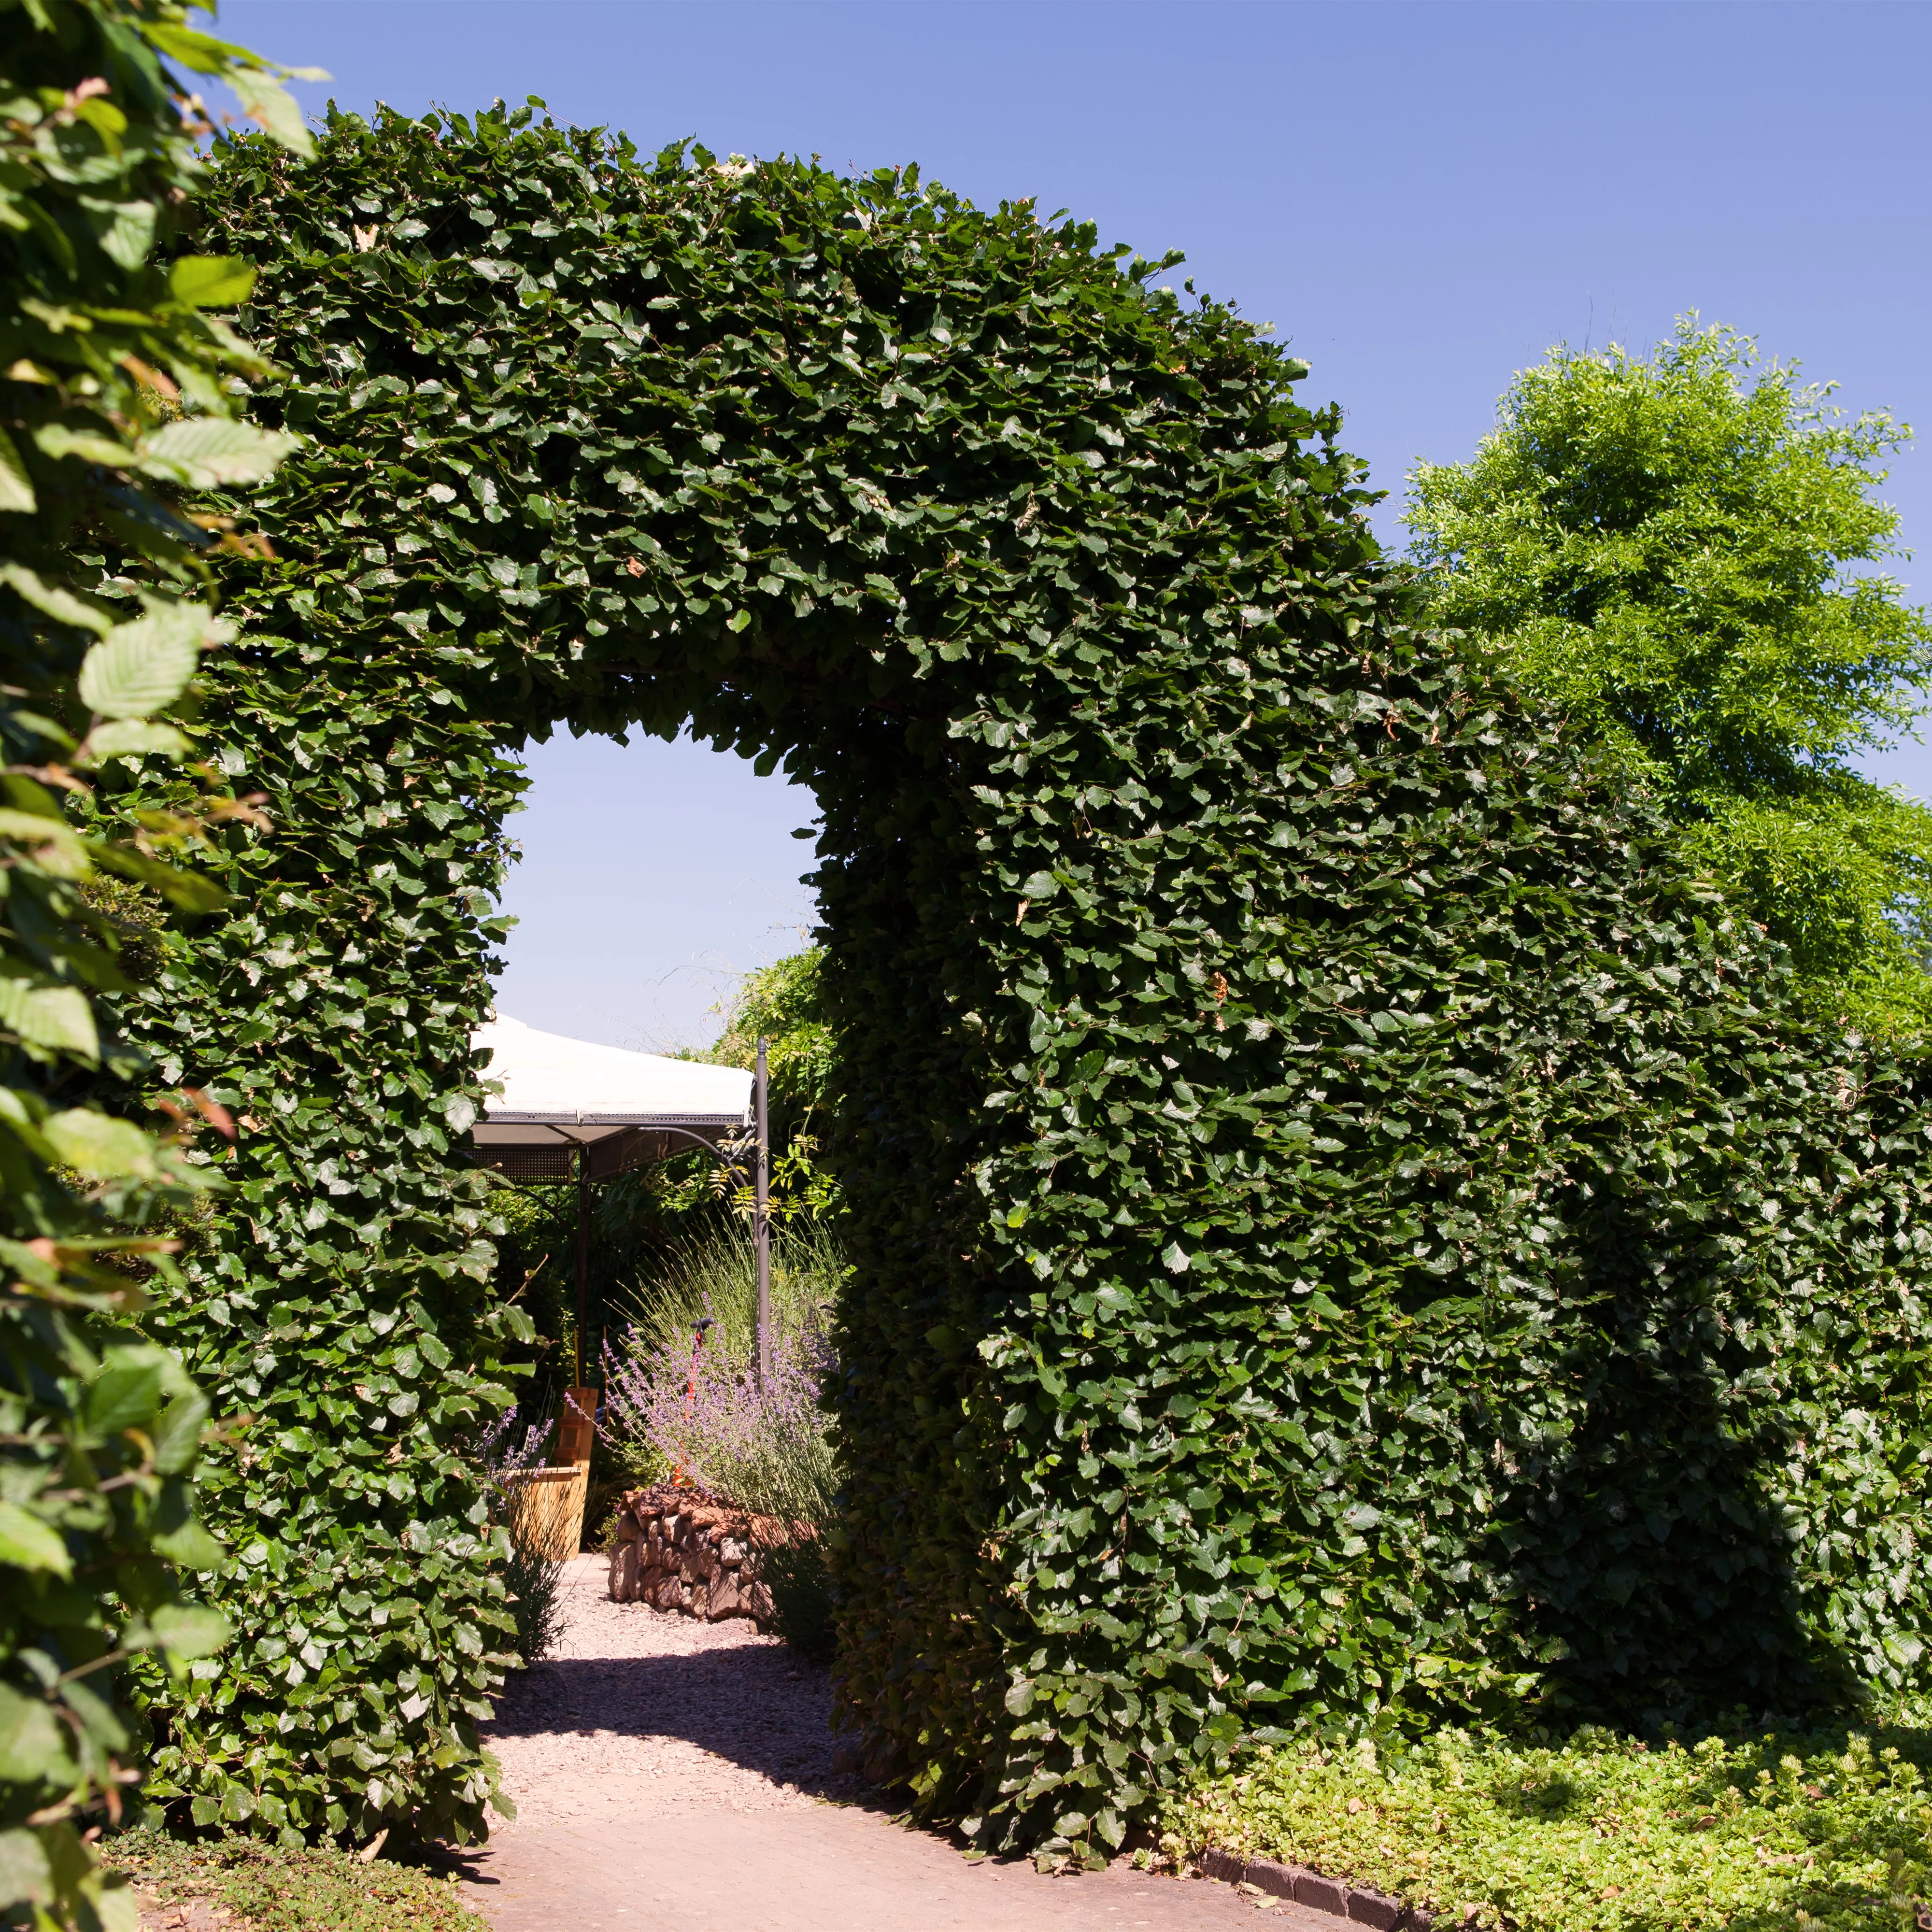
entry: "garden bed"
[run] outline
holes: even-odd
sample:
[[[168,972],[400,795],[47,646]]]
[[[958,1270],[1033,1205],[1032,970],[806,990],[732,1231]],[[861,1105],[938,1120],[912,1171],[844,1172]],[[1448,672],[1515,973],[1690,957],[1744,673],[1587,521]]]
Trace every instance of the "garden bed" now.
[[[1264,1748],[1168,1808],[1162,1848],[1175,1859],[1226,1877],[1256,1858],[1327,1880],[1344,1899],[1352,1889],[1409,1911],[1409,1924],[1514,1928],[1520,1932],[1856,1932],[1932,1924],[1921,1902],[1932,1885],[1932,1801],[1922,1767],[1932,1759],[1932,1732],[1906,1730],[1657,1743],[1585,1730],[1562,1745],[1529,1746],[1444,1732],[1414,1749]]]

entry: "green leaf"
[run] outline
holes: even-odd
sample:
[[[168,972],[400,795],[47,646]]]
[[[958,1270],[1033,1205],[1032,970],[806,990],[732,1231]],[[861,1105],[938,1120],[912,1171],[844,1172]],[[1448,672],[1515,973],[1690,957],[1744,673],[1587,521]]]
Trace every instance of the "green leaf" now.
[[[31,812],[0,806],[0,837],[37,850],[35,862],[57,876],[73,878],[84,878],[91,868],[92,862],[88,848],[76,831],[63,820]]]
[[[157,753],[177,760],[185,756],[192,747],[184,734],[172,725],[130,718],[110,720],[93,728],[82,747],[81,758],[86,762],[102,764]]]
[[[0,512],[31,512],[38,508],[38,499],[31,479],[14,443],[4,430],[0,428]]]
[[[154,242],[157,212],[154,204],[145,200],[116,203],[83,195],[77,198],[80,207],[86,212],[89,226],[103,252],[120,268],[131,273],[144,265]]]
[[[155,1172],[155,1147],[152,1138],[134,1124],[86,1108],[74,1108],[50,1117],[41,1131],[62,1161],[92,1178],[104,1180],[126,1176],[148,1176]]]
[[[98,1063],[100,1043],[92,1010],[85,994],[73,987],[34,986],[16,978],[0,978],[0,1026],[30,1046],[70,1054],[91,1064]]]
[[[266,75],[257,74],[235,82],[244,110],[278,142],[304,159],[314,155],[314,142],[299,105],[287,92]]]
[[[64,1784],[71,1778],[74,1762],[67,1743],[67,1735],[52,1708],[42,1699],[25,1696],[9,1686],[0,1683],[0,1782],[32,1786],[40,1783]]]
[[[164,1474],[181,1474],[192,1467],[198,1455],[203,1430],[211,1412],[208,1400],[197,1390],[176,1396],[163,1412],[154,1437],[156,1468]]]
[[[76,430],[57,422],[44,425],[34,430],[34,441],[44,453],[57,460],[70,457],[111,469],[131,467],[136,458],[132,446],[94,430]]]
[[[0,581],[8,584],[26,601],[59,622],[104,634],[114,626],[115,616],[97,603],[76,595],[59,584],[50,583],[23,565],[11,562],[0,565]]]
[[[104,1436],[115,1435],[128,1428],[146,1425],[152,1428],[160,1402],[162,1374],[154,1364],[130,1364],[106,1368],[89,1384],[82,1412],[89,1428]]]
[[[46,1853],[38,1834],[27,1829],[16,1828],[0,1831],[0,1908],[36,1904],[48,1898],[52,1890],[53,1876]]]
[[[116,626],[90,650],[81,668],[77,686],[82,700],[95,712],[116,719],[142,718],[176,701],[184,693],[198,664],[202,646],[218,634],[207,613],[193,605],[176,604],[158,608],[140,620]]]
[[[178,258],[170,267],[170,290],[176,300],[198,308],[232,308],[248,300],[254,288],[257,272],[253,266],[238,256],[188,256]]]
[[[178,481],[190,489],[208,489],[236,483],[256,482],[269,476],[297,440],[292,436],[221,418],[199,418],[170,423],[144,440],[136,466],[145,473]]]
[[[182,1568],[200,1571],[220,1570],[226,1560],[226,1551],[200,1521],[192,1517],[175,1529],[157,1534],[153,1539],[154,1546],[159,1553]]]
[[[229,896],[216,882],[203,874],[184,872],[128,847],[111,844],[92,847],[92,856],[98,866],[136,880],[155,890],[170,904],[182,910],[200,913],[218,910],[230,903]]]
[[[144,36],[158,52],[201,74],[228,77],[256,65],[256,57],[238,44],[227,42],[179,22],[161,18],[145,23]]]
[[[0,1562],[23,1569],[67,1577],[72,1574],[71,1558],[61,1534],[17,1503],[0,1498]]]
[[[232,1634],[227,1618],[214,1610],[196,1605],[176,1604],[156,1610],[148,1621],[156,1640],[177,1659],[188,1660],[214,1654],[227,1645]]]

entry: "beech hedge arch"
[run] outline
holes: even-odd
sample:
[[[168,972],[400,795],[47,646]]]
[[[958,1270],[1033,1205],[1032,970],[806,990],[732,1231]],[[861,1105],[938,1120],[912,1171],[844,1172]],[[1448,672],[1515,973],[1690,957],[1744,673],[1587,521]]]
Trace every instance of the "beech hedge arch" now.
[[[243,1119],[232,1196],[190,1255],[199,1286],[158,1320],[224,1408],[253,1417],[208,1483],[236,1558],[217,1592],[248,1634],[184,1690],[152,1686],[162,1796],[291,1831],[475,1830],[488,1781],[475,1740],[507,1628],[461,1443],[507,1392],[492,1358],[520,1318],[490,1300],[490,1222],[459,1145],[480,1095],[466,1036],[480,1008],[524,733],[694,730],[810,780],[824,814],[820,886],[840,1039],[836,1134],[856,1266],[844,1306],[842,1705],[930,1815],[961,1816],[982,1844],[1064,1850],[1116,1844],[1158,1790],[1247,1736],[1371,1726],[1505,1704],[1635,1722],[1804,1704],[1916,1682],[1924,1626],[1925,1114],[1916,1070],[1796,1030],[1777,959],[1673,866],[1658,826],[1412,616],[1364,526],[1360,471],[1292,388],[1306,371],[1226,307],[1150,286],[1160,269],[1016,203],[988,213],[903,174],[659,155],[498,108],[476,117],[332,118],[313,166],[248,140],[226,150],[199,243],[260,266],[247,330],[286,374],[259,412],[309,437],[259,510],[277,557],[231,567],[228,607],[248,627],[206,729],[238,789],[267,794],[275,830],[230,835],[234,914],[177,936],[170,978],[125,1009],[168,1080],[211,1084]]]

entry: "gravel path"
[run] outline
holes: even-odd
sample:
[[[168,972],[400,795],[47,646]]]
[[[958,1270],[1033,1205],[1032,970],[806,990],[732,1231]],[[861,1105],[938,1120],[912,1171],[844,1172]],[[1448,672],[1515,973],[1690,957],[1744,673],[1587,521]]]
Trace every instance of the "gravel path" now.
[[[604,1560],[581,1556],[567,1568],[566,1630],[556,1657],[511,1678],[487,1737],[518,1815],[463,1862],[464,1899],[499,1932],[639,1932],[652,1924],[687,1932],[1228,1932],[1255,1926],[1256,1906],[1223,1884],[1148,1876],[1125,1866],[1068,1880],[1042,1877],[1025,1863],[968,1864],[946,1838],[897,1826],[855,1778],[834,1774],[829,1675],[740,1619],[712,1624],[608,1598]],[[1268,1922],[1301,1932],[1336,1932],[1344,1922],[1291,1904],[1267,1911]]]
[[[857,1780],[833,1774],[829,1674],[740,1618],[710,1624],[640,1604],[617,1604],[608,1600],[605,1560],[587,1554],[573,1559],[566,1570],[566,1633],[554,1657],[509,1678],[496,1720],[484,1729],[522,1825],[538,1825],[607,1808],[610,1796],[586,1786],[586,1778],[619,1780],[627,1800],[636,1781],[646,1780],[653,1811],[766,1810],[857,1796]]]

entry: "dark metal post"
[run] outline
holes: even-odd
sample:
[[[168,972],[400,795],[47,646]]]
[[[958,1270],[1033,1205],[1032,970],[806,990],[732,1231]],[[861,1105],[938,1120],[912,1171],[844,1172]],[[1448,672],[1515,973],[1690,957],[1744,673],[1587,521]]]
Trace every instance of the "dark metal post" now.
[[[580,1142],[578,1151],[578,1210],[574,1250],[574,1266],[577,1317],[574,1385],[580,1388],[585,1384],[584,1340],[587,1324],[589,1185],[587,1168],[588,1145]]]
[[[758,1385],[761,1394],[768,1390],[771,1378],[769,1185],[770,1172],[767,1096],[767,1039],[761,1036],[758,1041],[754,1090],[757,1145],[754,1234],[756,1278],[756,1346]]]

